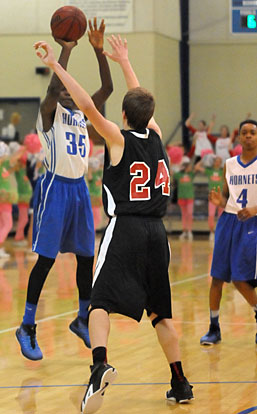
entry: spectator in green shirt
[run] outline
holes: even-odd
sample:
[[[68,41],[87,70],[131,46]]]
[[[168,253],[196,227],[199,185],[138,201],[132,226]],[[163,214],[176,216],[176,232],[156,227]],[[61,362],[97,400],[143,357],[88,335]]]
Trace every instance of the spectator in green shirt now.
[[[193,183],[194,173],[192,170],[192,166],[188,157],[184,157],[184,159],[182,162],[181,171],[174,173],[174,178],[177,184],[178,192],[178,203],[180,207],[181,211],[182,225],[183,230],[180,236],[180,241],[185,239],[192,240],[193,238],[192,230],[193,216],[194,194],[194,190]]]
[[[204,159],[200,160],[195,166],[195,170],[204,173],[208,178],[208,189],[210,194],[213,189],[217,191],[217,188],[220,187],[222,191],[223,180],[222,158],[217,156],[213,156],[213,163],[212,167],[203,167]],[[210,232],[209,239],[210,241],[214,241],[214,234],[215,220],[216,210],[218,210],[218,218],[222,214],[223,208],[215,206],[210,200],[208,203],[208,223]]]

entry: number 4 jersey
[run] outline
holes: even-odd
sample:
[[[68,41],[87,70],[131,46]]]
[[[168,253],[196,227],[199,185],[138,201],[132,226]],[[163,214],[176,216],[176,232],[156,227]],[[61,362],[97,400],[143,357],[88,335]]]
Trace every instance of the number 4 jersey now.
[[[87,170],[88,165],[89,141],[85,118],[83,113],[79,110],[72,111],[64,107],[59,103],[57,103],[56,111],[52,128],[46,132],[43,129],[43,125],[41,113],[39,112],[36,126],[40,140],[44,150],[45,156],[44,163],[47,170],[54,174],[68,178],[76,179],[82,177]]]
[[[161,217],[165,214],[170,192],[170,182],[168,158],[160,138],[158,134],[152,129],[146,129],[144,133],[120,130],[124,137],[125,144],[122,158],[117,166],[112,166],[110,160],[107,148],[105,150],[105,158],[103,178],[103,203],[106,214],[111,217],[117,215],[137,215]]]
[[[257,157],[247,164],[243,164],[241,160],[239,155],[226,160],[226,180],[228,185],[229,193],[229,197],[225,209],[227,213],[237,214],[237,212],[243,208],[248,207],[252,207],[257,205]]]

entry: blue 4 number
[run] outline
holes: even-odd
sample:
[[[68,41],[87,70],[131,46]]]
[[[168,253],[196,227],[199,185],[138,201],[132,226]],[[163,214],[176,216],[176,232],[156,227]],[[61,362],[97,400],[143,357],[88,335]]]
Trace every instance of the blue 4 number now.
[[[79,151],[82,158],[84,158],[86,154],[86,149],[85,140],[86,136],[81,134],[79,135],[79,139],[78,146],[76,140],[76,136],[74,133],[70,132],[66,132],[66,140],[70,141],[69,142],[69,144],[67,146],[67,153],[71,155],[76,155],[77,153],[77,146],[79,149]]]
[[[244,208],[245,208],[248,202],[247,197],[247,189],[243,189],[240,194],[236,202],[241,204],[243,209]]]

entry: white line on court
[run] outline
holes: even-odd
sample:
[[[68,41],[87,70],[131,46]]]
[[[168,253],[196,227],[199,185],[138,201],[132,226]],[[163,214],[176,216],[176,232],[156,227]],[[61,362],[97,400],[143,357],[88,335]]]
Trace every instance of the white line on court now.
[[[71,311],[55,315],[40,319],[35,322],[39,323],[44,322],[50,320],[57,319],[77,312],[78,311],[77,309]],[[206,274],[199,275],[179,281],[172,282],[170,285],[173,286],[183,284],[188,282],[197,280],[205,278],[207,275],[208,277],[208,273],[204,273]],[[0,334],[6,333],[9,332],[16,330],[20,326],[16,326],[14,327],[9,328],[1,330],[0,329]]]
[[[55,319],[72,314],[78,311],[77,309],[75,310],[59,314],[52,316],[37,320],[36,322],[38,323],[43,322],[50,320]],[[13,327],[7,329],[1,330],[0,329],[0,334],[16,330],[16,329],[20,327],[19,326]]]
[[[187,282],[194,281],[201,279],[202,279],[208,276],[208,273],[204,273],[204,274],[189,278],[178,281],[172,282],[171,281],[170,286],[172,286],[179,285]]]

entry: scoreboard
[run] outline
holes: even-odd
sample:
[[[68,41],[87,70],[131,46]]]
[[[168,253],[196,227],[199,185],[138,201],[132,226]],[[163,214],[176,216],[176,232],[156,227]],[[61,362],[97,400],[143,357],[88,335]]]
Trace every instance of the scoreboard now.
[[[231,0],[231,29],[232,33],[237,34],[237,33],[242,34],[252,34],[257,33],[257,0]]]

